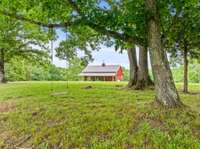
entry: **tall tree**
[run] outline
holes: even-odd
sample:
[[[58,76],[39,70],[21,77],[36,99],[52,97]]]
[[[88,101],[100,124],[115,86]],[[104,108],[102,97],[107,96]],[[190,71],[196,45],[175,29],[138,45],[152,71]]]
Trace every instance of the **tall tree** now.
[[[136,84],[136,87],[134,88],[139,89],[143,89],[149,86],[153,86],[154,84],[150,77],[148,67],[148,52],[146,47],[142,46],[140,46],[139,49],[139,66],[137,74],[138,73],[137,77],[138,76]]]
[[[134,45],[132,48],[128,48],[127,53],[128,53],[129,63],[129,71],[130,76],[128,84],[128,88],[133,88],[139,90],[141,90],[147,87],[152,86],[154,84],[150,77],[148,67],[148,53],[147,48],[145,48],[142,46],[139,47],[139,55],[137,60],[136,48]]]
[[[168,107],[178,107],[182,105],[179,95],[175,86],[170,68],[167,58],[166,52],[164,51],[161,39],[160,19],[158,7],[158,4],[156,0],[145,0],[146,12],[146,16],[148,35],[148,45],[150,53],[152,67],[155,84],[156,94],[156,101],[161,104]]]
[[[9,18],[0,16],[0,21],[0,80],[1,84],[6,82],[5,73],[5,63],[9,62],[12,58],[18,56],[29,59],[36,59],[34,58],[40,59],[44,58],[43,56],[47,57],[47,53],[44,51],[33,47],[37,46],[44,49],[45,48],[41,42],[41,41],[44,42],[46,38],[42,35],[41,31],[35,29],[28,25],[28,26],[22,24],[22,23],[11,20]],[[32,28],[31,32],[28,30]]]
[[[174,20],[175,23],[174,23],[173,27],[168,30],[168,37],[167,48],[171,50],[170,51],[172,57],[178,57],[178,56],[182,57],[183,62],[184,66],[184,83],[183,90],[186,94],[188,91],[188,72],[189,58],[191,59],[200,57],[200,39],[199,41],[200,35],[200,6],[197,0],[194,0],[189,2],[185,1],[181,2],[183,3],[179,3],[173,2],[170,7],[173,11],[173,15],[171,15],[172,19],[170,20]]]
[[[138,76],[138,68],[137,59],[136,52],[136,48],[134,45],[132,48],[128,48],[127,53],[128,53],[129,63],[129,77],[128,88],[131,88],[135,86],[137,82]]]

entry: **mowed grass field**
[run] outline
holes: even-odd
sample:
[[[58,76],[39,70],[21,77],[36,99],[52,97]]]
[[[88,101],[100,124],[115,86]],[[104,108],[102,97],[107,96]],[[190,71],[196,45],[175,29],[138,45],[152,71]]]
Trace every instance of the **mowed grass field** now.
[[[183,94],[180,89],[182,85],[177,85],[180,91],[181,100],[189,107],[183,109],[179,109],[171,110],[157,107],[152,104],[154,97],[154,90],[148,90],[139,91],[133,90],[125,90],[126,82],[117,83],[105,82],[70,82],[67,89],[67,82],[17,82],[15,83],[9,83],[5,85],[0,85],[0,149],[26,148],[39,149],[200,149],[200,85],[190,85],[191,94]]]

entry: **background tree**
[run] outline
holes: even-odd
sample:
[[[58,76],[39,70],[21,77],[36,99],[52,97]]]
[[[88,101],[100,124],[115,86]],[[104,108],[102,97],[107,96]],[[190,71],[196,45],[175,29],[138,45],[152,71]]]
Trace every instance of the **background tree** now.
[[[173,26],[168,32],[168,49],[170,49],[171,55],[173,57],[182,57],[182,59],[184,66],[184,80],[183,78],[184,85],[183,90],[186,94],[188,91],[188,72],[189,58],[192,59],[197,59],[200,55],[200,39],[199,41],[200,35],[200,6],[196,0],[188,2],[184,1],[181,3],[175,3],[177,2],[172,3],[171,8],[173,10],[172,13],[173,15],[171,16],[173,21],[175,22]]]
[[[147,47],[141,46],[139,48],[139,58],[138,73],[137,77],[138,76],[136,84],[136,87],[134,88],[139,89],[143,89],[149,86],[153,86],[154,84],[150,77],[149,73],[148,60],[148,52]]]
[[[127,54],[128,52],[129,64],[129,77],[128,88],[131,88],[135,86],[137,82],[138,74],[138,66],[137,62],[136,47],[134,46],[129,48],[128,47]]]
[[[47,52],[47,48],[45,47],[43,43],[47,40],[47,36],[45,37],[40,29],[39,30],[37,26],[34,27],[30,25],[22,24],[21,22],[12,20],[9,18],[0,16],[0,21],[0,82],[6,82],[5,73],[5,63],[9,62],[12,58],[17,57],[21,57],[26,58],[32,60],[36,59],[41,60],[44,58],[48,58]]]

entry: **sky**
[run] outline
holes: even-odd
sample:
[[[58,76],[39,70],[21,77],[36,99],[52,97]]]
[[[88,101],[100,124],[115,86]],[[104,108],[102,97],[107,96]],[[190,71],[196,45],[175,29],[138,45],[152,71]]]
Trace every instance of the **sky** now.
[[[102,45],[100,50],[98,51],[93,51],[92,54],[94,61],[88,64],[91,65],[101,65],[103,62],[107,64],[113,64],[120,65],[127,68],[129,67],[128,56],[126,51],[125,51],[122,53],[120,53],[116,52],[114,47],[109,47],[109,48]],[[58,38],[54,43],[54,49],[59,46],[59,44],[63,39],[64,41],[66,36],[65,33],[60,30],[57,30],[57,34]],[[55,57],[55,51],[54,54],[53,62],[56,66],[61,67],[66,67],[66,62]]]

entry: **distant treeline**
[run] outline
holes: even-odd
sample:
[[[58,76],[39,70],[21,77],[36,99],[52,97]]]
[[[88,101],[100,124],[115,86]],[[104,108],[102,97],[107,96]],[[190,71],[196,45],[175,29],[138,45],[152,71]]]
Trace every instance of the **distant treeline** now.
[[[6,79],[9,81],[40,81],[47,80],[51,81],[72,80],[76,81],[81,79],[78,75],[85,66],[83,66],[81,61],[80,59],[76,59],[72,61],[72,62],[68,68],[69,69],[57,67],[56,66],[49,63],[43,64],[35,63],[31,63],[28,61],[27,60],[13,59],[13,60],[6,64]]]
[[[190,64],[189,67],[188,76],[189,74],[188,79],[189,83],[200,83],[200,64],[196,64],[198,63],[194,64]],[[184,74],[183,67],[182,65],[177,68],[174,68],[172,69],[173,75],[175,82],[183,82],[183,76]]]
[[[65,68],[60,68],[50,64],[50,63],[45,64],[31,63],[25,60],[17,59],[13,59],[11,62],[6,64],[6,77],[8,81],[30,81],[34,80],[38,81],[47,80],[52,81],[50,80],[61,81],[67,81],[65,80],[76,81],[81,80],[83,79],[77,75],[82,71],[85,66],[81,64],[81,60],[77,59],[74,60],[67,69]],[[200,83],[200,64],[196,63],[194,64],[190,64],[189,69],[189,82],[192,83]],[[172,69],[173,74],[175,82],[183,82],[183,67],[181,64],[179,67],[173,68]],[[123,80],[128,82],[129,78],[129,70],[125,68],[123,68],[124,75]]]

